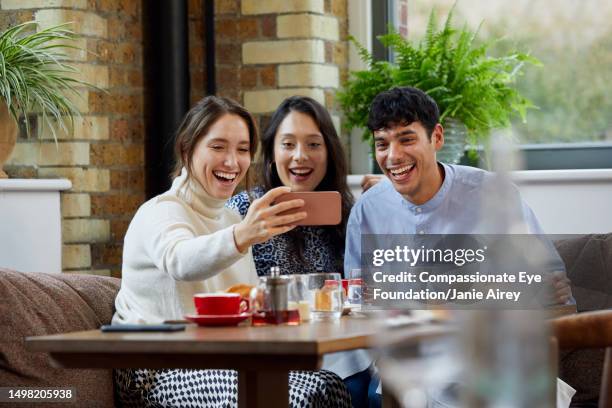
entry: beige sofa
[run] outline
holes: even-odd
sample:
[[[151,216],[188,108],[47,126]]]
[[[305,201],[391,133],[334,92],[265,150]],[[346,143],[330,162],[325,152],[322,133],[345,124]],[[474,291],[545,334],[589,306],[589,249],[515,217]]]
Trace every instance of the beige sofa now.
[[[72,370],[55,368],[51,366],[45,353],[32,353],[25,349],[24,340],[25,336],[33,336],[99,328],[103,324],[109,323],[113,314],[114,299],[120,285],[120,279],[87,275],[52,274],[40,273],[23,273],[0,269],[0,387],[76,387],[76,402],[64,405],[72,407],[114,407],[114,400],[112,376],[111,370]],[[63,404],[53,403],[45,404],[37,402],[32,404],[18,403],[18,407],[59,407]]]

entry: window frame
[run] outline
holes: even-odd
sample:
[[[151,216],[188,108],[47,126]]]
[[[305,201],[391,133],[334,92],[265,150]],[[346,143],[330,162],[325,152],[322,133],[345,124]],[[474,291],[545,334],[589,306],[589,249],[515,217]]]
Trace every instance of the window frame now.
[[[518,146],[524,161],[524,170],[572,170],[595,169],[612,169],[612,142],[578,142],[576,143],[553,143],[531,144],[522,144]],[[481,163],[486,162],[486,152],[482,146],[476,148],[481,159]],[[470,164],[466,154],[462,159],[460,164]]]
[[[592,142],[561,143],[557,142],[536,144],[522,144],[518,147],[524,158],[525,170],[596,169],[594,168],[608,169],[612,168],[612,140],[608,141]],[[384,59],[393,62],[393,56],[377,41],[377,36],[386,33],[390,22],[397,27],[397,0],[363,0],[349,8],[349,27],[351,34],[355,37],[378,59]],[[350,137],[351,145],[351,167],[352,173],[379,172],[368,145],[361,140],[362,131],[353,130]],[[349,70],[363,69],[353,54],[349,63]],[[482,148],[476,148],[483,158],[486,154]],[[467,155],[463,157],[461,164],[468,164]],[[363,164],[366,160],[369,168]],[[351,23],[352,18],[358,20]]]

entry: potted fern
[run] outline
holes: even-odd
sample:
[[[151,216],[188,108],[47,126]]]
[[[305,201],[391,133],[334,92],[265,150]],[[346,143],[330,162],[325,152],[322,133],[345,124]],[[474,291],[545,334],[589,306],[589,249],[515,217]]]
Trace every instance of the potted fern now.
[[[31,135],[27,114],[38,114],[51,130],[57,144],[56,129],[61,129],[66,132],[71,131],[74,117],[81,114],[67,95],[72,93],[78,96],[77,87],[90,85],[75,78],[76,69],[62,62],[67,58],[66,50],[76,47],[70,44],[77,38],[75,33],[67,28],[67,24],[58,25],[37,31],[38,25],[34,22],[28,22],[9,28],[0,34],[0,178],[7,178],[6,174],[1,168],[10,155],[15,145],[18,129],[17,123],[21,118],[25,118],[24,122],[27,135]]]
[[[451,9],[442,28],[438,29],[435,9],[430,15],[426,33],[422,41],[415,43],[408,41],[395,31],[382,36],[378,39],[395,54],[395,62],[375,61],[370,53],[351,37],[352,42],[357,46],[360,56],[370,69],[353,72],[337,96],[345,115],[345,125],[347,129],[358,128],[365,129],[370,105],[374,97],[380,92],[396,86],[413,86],[425,91],[436,101],[440,109],[442,125],[445,129],[445,145],[438,155],[439,160],[456,164],[463,155],[466,145],[477,145],[486,140],[492,129],[508,127],[513,116],[518,114],[524,122],[527,109],[535,106],[512,86],[526,64],[540,65],[538,60],[524,53],[513,52],[497,57],[489,56],[488,51],[493,42],[487,42],[481,45],[476,44],[477,31],[473,32],[465,26],[461,29],[453,28]],[[364,140],[372,143],[372,135],[366,130]]]

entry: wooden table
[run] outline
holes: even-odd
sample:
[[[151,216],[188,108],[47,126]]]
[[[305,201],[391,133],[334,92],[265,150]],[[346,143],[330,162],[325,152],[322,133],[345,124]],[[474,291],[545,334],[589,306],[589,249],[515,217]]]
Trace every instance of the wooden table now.
[[[547,308],[548,317],[552,319],[560,317],[572,315],[577,313],[577,308],[576,304],[570,304],[568,305],[557,305],[551,306]]]
[[[190,324],[184,332],[148,333],[105,333],[95,330],[26,338],[26,345],[29,350],[49,353],[54,364],[66,368],[168,368],[233,369],[239,372],[239,407],[286,407],[288,403],[288,371],[293,370],[316,370],[320,368],[323,354],[369,347],[371,337],[379,331],[379,327],[374,321],[356,317],[343,317],[340,321],[309,323],[298,326],[228,327],[198,327]]]
[[[173,368],[233,369],[238,371],[239,407],[286,407],[288,403],[288,372],[292,370],[320,370],[323,354],[381,345],[380,338],[376,339],[376,335],[382,333],[383,327],[377,320],[366,319],[363,315],[342,317],[339,322],[325,322],[309,323],[298,326],[270,326],[256,327],[246,326],[213,328],[189,325],[184,332],[150,333],[104,333],[94,330],[46,336],[31,337],[26,339],[26,346],[30,351],[48,352],[55,365],[66,368]],[[453,328],[445,325],[423,324],[403,327],[385,331],[384,340],[388,342],[413,342],[454,332]],[[568,314],[576,311],[574,307],[558,307],[554,315]]]

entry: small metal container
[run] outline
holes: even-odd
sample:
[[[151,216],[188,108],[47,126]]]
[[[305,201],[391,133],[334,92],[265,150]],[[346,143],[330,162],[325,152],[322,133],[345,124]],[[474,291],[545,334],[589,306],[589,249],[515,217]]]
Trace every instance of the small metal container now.
[[[271,267],[270,276],[261,278],[259,279],[265,284],[264,297],[264,310],[271,311],[284,311],[288,310],[289,289],[290,277],[288,276],[281,276],[279,266]]]
[[[297,309],[289,310],[289,296],[290,284],[292,280],[292,276],[281,276],[279,268],[275,266],[271,268],[270,275],[259,279],[259,285],[251,291],[251,305],[253,312],[253,317],[252,321],[255,326],[271,324],[279,325],[277,324],[299,325],[299,313]]]

